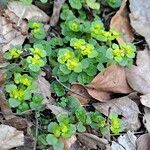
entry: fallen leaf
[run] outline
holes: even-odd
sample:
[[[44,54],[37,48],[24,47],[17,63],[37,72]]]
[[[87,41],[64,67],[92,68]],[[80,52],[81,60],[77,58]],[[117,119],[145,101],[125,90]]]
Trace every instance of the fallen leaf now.
[[[77,139],[75,135],[73,135],[68,139],[61,139],[61,140],[64,144],[64,150],[71,150],[75,143],[76,143]]]
[[[149,46],[150,46],[150,32],[149,28],[150,24],[150,1],[144,0],[140,1],[142,0],[129,0],[130,4],[130,19],[132,27],[134,28],[136,32],[145,37],[146,40]]]
[[[128,130],[135,131],[139,129],[140,127],[140,122],[138,118],[138,114],[140,113],[137,104],[126,96],[124,97],[113,99],[105,103],[96,103],[92,105],[95,107],[96,111],[97,110],[107,116],[108,116],[109,112],[110,109],[110,112],[114,112],[118,114],[118,115],[122,115],[123,116],[122,120],[123,122],[123,126],[124,130]]]
[[[24,144],[24,136],[22,131],[19,131],[14,128],[7,125],[0,125],[0,134],[1,132],[0,137],[0,149],[3,150],[8,150],[12,148],[20,146]]]
[[[25,134],[24,141],[24,145],[16,148],[15,150],[33,150],[34,148],[35,142],[33,136],[27,134],[26,136]]]
[[[37,81],[38,85],[38,88],[34,91],[41,93],[44,97],[43,104],[52,104],[54,101],[55,100],[51,97],[50,84],[45,78],[45,73],[43,72],[41,72],[38,77]]]
[[[0,13],[0,33],[1,39],[5,39],[4,40],[2,44],[0,44],[0,51],[4,53],[6,51],[10,48],[11,45],[22,45],[26,37],[27,37],[28,31],[27,23],[25,21],[21,20],[20,19],[20,24],[21,25],[17,26],[19,19],[14,13],[8,10],[4,10],[6,11],[2,13]]]
[[[140,100],[142,104],[143,105],[150,108],[150,94],[146,94],[146,95],[139,96],[142,98]]]
[[[40,22],[45,22],[46,24],[49,20],[50,19],[48,15],[43,11],[34,5],[25,5],[21,2],[15,1],[11,1],[7,4],[9,5],[7,6],[10,11],[16,14],[19,18],[24,19],[31,20],[33,19]]]
[[[126,150],[136,150],[136,139],[137,139],[133,132],[129,131],[128,130],[127,134],[121,135],[118,137],[118,141],[120,145],[122,145],[125,149]]]
[[[144,94],[150,94],[150,75],[149,77],[150,71],[150,54],[148,50],[146,49],[143,51],[138,51],[137,54],[136,66],[133,65],[131,68],[127,69],[126,68],[127,80],[129,84],[132,88],[133,89],[138,92]]]
[[[58,1],[54,1],[53,12],[53,13],[50,20],[50,25],[52,26],[56,26],[57,22],[58,23],[61,9],[66,0],[56,0]]]
[[[91,83],[85,86],[85,87],[90,95],[94,98],[100,101],[106,101],[110,99],[111,98],[111,94],[116,93],[122,93],[126,94],[132,92],[132,91],[128,84],[127,83],[126,78],[126,74],[124,68],[120,67],[116,65],[112,65],[104,70],[104,72],[100,73],[95,77]]]
[[[92,149],[97,149],[98,147],[102,150],[110,150],[110,146],[107,140],[103,138],[100,138],[95,135],[87,133],[82,133],[84,134],[78,134],[78,138],[81,143],[87,147],[85,148]]]
[[[127,0],[123,0],[122,3],[121,7],[120,8],[114,16],[112,17],[110,25],[111,28],[114,29],[119,32],[122,33],[122,37],[117,39],[117,40],[119,43],[120,44],[126,42],[132,42],[134,39],[134,34],[132,28],[130,24],[129,16],[129,12],[127,7],[126,4]]]
[[[137,146],[137,150],[150,150],[149,147],[150,149],[150,134],[148,133],[146,134],[144,134],[139,137],[136,142]]]
[[[143,124],[144,124],[149,133],[150,133],[150,108],[145,107],[144,110]]]
[[[83,106],[84,105],[88,104],[89,100],[90,102],[91,97],[88,93],[86,89],[85,89],[83,85],[77,84],[73,84],[71,87],[70,92],[69,90],[68,95],[76,97],[80,102]],[[72,92],[73,91],[75,92]]]
[[[111,150],[125,150],[121,145],[114,141],[112,141]]]

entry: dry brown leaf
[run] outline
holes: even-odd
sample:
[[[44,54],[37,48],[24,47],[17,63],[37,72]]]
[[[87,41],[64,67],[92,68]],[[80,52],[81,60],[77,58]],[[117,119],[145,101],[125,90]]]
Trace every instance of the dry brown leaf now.
[[[20,146],[24,144],[24,136],[22,131],[19,131],[14,128],[7,125],[0,125],[0,149],[3,150],[8,150],[12,148]]]
[[[123,125],[124,129],[129,130],[133,130],[135,131],[140,128],[140,122],[138,118],[138,114],[140,113],[139,109],[136,103],[130,99],[126,96],[124,97],[113,99],[105,103],[96,103],[92,105],[95,107],[96,111],[97,110],[107,116],[108,116],[109,112],[110,109],[110,112],[116,112],[118,114],[123,116],[122,121],[123,119]]]
[[[22,20],[20,20],[20,24],[18,27],[17,24],[19,20],[19,18],[12,12],[8,10],[4,10],[6,11],[2,13],[0,13],[0,34],[3,39],[5,39],[5,42],[4,43],[0,45],[0,51],[3,52],[7,51],[10,47],[12,45],[22,45],[24,41],[27,36],[28,32],[28,28],[26,22]]]
[[[110,150],[110,146],[107,140],[103,138],[100,138],[95,135],[87,133],[82,133],[84,134],[78,134],[78,138],[81,143],[88,149],[97,149],[98,146],[101,150]]]
[[[150,54],[147,49],[143,51],[138,51],[137,54],[137,58],[136,62],[137,66],[136,66],[133,65],[131,68],[127,69],[126,68],[127,80],[129,84],[132,88],[133,89],[138,92],[144,94],[150,94],[150,74],[149,76],[150,72]]]
[[[146,134],[144,134],[139,137],[136,142],[137,146],[137,150],[150,150],[150,134],[148,133]]]
[[[123,0],[122,3],[121,7],[120,8],[114,16],[112,17],[110,27],[123,34],[123,36],[122,37],[117,39],[117,40],[120,44],[126,42],[132,42],[134,39],[134,34],[132,28],[130,24],[129,17],[129,12],[126,5],[127,0]]]
[[[143,124],[144,124],[148,132],[150,133],[150,108],[145,107],[144,110]]]
[[[122,145],[121,145],[118,143],[114,141],[112,141],[111,150],[125,150]]]
[[[77,84],[73,84],[71,87],[71,91],[68,92],[68,95],[76,97],[80,102],[83,106],[84,105],[88,104],[89,100],[90,102],[91,97],[88,93],[86,89],[85,89],[83,85]],[[75,92],[70,92],[73,91]]]
[[[129,0],[130,4],[130,11],[131,11],[130,15],[130,19],[132,27],[134,28],[136,32],[145,37],[146,40],[149,46],[150,46],[150,28],[149,30],[150,24],[150,1],[148,0]]]
[[[129,86],[126,81],[126,74],[124,68],[120,67],[116,65],[109,66],[111,67],[106,68],[104,72],[100,73],[95,77],[91,83],[85,86],[85,87],[90,95],[94,98],[100,101],[104,101],[109,100],[112,93],[122,93],[126,94],[132,92],[131,88]]]
[[[38,85],[38,89],[37,87],[36,92],[38,92],[42,93],[42,94],[44,97],[43,104],[52,104],[54,101],[55,100],[51,97],[50,84],[45,78],[45,73],[43,72],[42,71],[38,77],[37,81]]]
[[[45,23],[49,21],[50,18],[49,17],[47,14],[37,7],[33,5],[25,5],[21,2],[15,1],[11,1],[7,4],[9,5],[7,6],[10,11],[16,14],[19,18],[24,19],[30,20],[33,19],[41,22],[45,22]]]

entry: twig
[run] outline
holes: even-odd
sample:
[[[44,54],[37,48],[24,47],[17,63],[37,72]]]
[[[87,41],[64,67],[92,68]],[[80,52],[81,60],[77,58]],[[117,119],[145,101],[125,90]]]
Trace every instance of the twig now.
[[[36,129],[35,133],[36,131],[35,136],[35,140],[34,149],[32,150],[36,150],[37,141],[38,135],[38,127],[39,129],[38,125],[39,127],[38,122],[38,114],[39,113],[35,112],[36,125]]]
[[[55,26],[57,23],[59,19],[59,17],[60,11],[63,5],[66,0],[55,0],[54,3],[53,9],[53,13],[50,20],[50,24],[51,26]]]
[[[72,90],[61,82],[57,77],[53,76],[51,77],[53,77],[65,88],[69,91],[75,94],[84,98],[87,98],[85,96]]]

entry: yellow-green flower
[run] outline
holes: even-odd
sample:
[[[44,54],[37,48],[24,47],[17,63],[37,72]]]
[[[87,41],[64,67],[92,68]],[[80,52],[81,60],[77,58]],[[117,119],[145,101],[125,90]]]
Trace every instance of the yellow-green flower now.
[[[13,90],[11,94],[11,97],[15,97],[13,98],[20,100],[21,102],[24,98],[25,94],[23,89],[17,89],[17,88]]]
[[[118,48],[117,48],[113,50],[113,55],[115,60],[119,62],[122,61],[122,60],[125,55],[124,51]]]
[[[94,34],[98,35],[100,32],[100,31],[104,30],[104,27],[102,23],[98,21],[94,21],[96,22],[92,22],[91,29],[91,33]]]
[[[71,59],[69,59],[66,64],[66,66],[67,66],[69,70],[73,70],[78,67],[79,63],[79,60],[75,58]]]
[[[134,58],[135,57],[135,53],[136,49],[134,45],[130,44],[124,44],[120,45],[120,46],[123,51],[124,51],[125,55],[129,58]]]
[[[90,55],[88,54],[92,53],[93,49],[94,51],[94,46],[91,44],[86,44],[85,48],[83,49],[81,49],[81,53],[84,55]]]
[[[85,47],[86,42],[85,41],[84,39],[79,39],[73,38],[75,39],[71,39],[70,45],[74,47],[74,49],[82,49],[80,48],[84,49]]]
[[[69,21],[68,25],[69,23],[69,27],[72,31],[77,32],[80,30],[80,25],[77,21],[73,20],[74,21]]]

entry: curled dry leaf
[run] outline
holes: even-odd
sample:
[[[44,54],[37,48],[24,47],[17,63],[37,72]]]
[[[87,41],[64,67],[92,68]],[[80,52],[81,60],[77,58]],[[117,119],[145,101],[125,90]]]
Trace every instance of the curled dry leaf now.
[[[150,133],[150,108],[145,107],[144,109],[144,113],[143,122],[145,126],[149,133]]]
[[[119,98],[115,99],[112,99],[112,100],[105,103],[96,103],[92,105],[95,107],[96,111],[97,110],[107,116],[108,116],[109,112],[110,109],[110,112],[114,112],[118,114],[118,115],[122,115],[123,116],[122,121],[123,119],[123,126],[124,130],[129,130],[133,131],[133,130],[135,131],[139,129],[140,127],[140,122],[138,118],[139,110],[139,109],[136,103],[130,99],[126,96],[124,97]]]
[[[28,31],[27,25],[25,21],[21,20],[20,19],[20,24],[21,25],[17,26],[19,19],[14,13],[8,10],[4,10],[6,11],[2,13],[0,13],[0,35],[4,40],[5,38],[5,42],[3,42],[0,46],[0,51],[3,52],[7,51],[10,47],[12,45],[22,45],[26,37],[27,37]]]
[[[7,125],[0,125],[0,134],[1,132],[0,137],[0,149],[3,150],[8,150],[12,148],[20,146],[24,144],[24,136],[22,131],[19,131],[14,128]]]
[[[136,142],[137,146],[137,150],[149,150],[150,146],[150,134],[148,133],[146,134],[144,134],[139,137]]]
[[[145,37],[146,40],[149,46],[150,46],[150,32],[149,28],[150,24],[150,1],[144,0],[140,1],[142,0],[129,0],[130,4],[130,11],[131,11],[130,15],[130,19],[132,27],[136,30],[136,32]]]
[[[150,54],[146,48],[144,51],[138,51],[137,54],[136,66],[133,65],[131,68],[127,69],[126,68],[127,80],[129,84],[132,88],[133,89],[138,92],[144,94],[149,94],[150,92],[150,75],[149,77],[150,71]]]
[[[85,86],[85,87],[90,95],[94,98],[100,101],[104,101],[109,100],[112,93],[122,93],[126,94],[132,92],[132,90],[127,83],[126,78],[126,74],[124,68],[120,67],[116,65],[113,65],[107,68],[106,68],[104,72],[100,73],[95,77],[91,83]]]
[[[91,149],[97,149],[98,146],[101,150],[110,150],[110,146],[108,141],[106,139],[97,137],[97,136],[92,134],[86,133],[82,133],[84,134],[78,134],[78,138],[79,140],[86,148]]]
[[[24,5],[23,3],[16,1],[11,1],[7,4],[9,5],[7,6],[10,11],[16,14],[19,18],[24,19],[30,20],[32,19],[42,22],[48,22],[50,18],[49,17],[47,14],[37,7],[33,5]]]
[[[89,100],[90,102],[91,97],[88,93],[86,89],[85,89],[83,85],[77,84],[73,84],[71,87],[71,89],[68,93],[68,95],[76,97],[80,102],[83,106],[84,105],[88,104]]]
[[[122,37],[117,39],[117,40],[120,44],[126,42],[132,42],[134,40],[134,36],[132,28],[130,24],[129,17],[129,13],[128,9],[126,5],[127,0],[123,0],[122,3],[121,7],[120,8],[114,16],[112,17],[110,27],[116,30],[121,33],[122,33]]]
[[[41,93],[44,97],[43,104],[52,104],[54,101],[55,100],[51,97],[50,84],[45,78],[45,73],[43,72],[41,72],[38,77],[37,81],[38,85],[38,89],[37,87],[36,92],[37,92]]]

